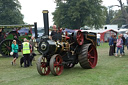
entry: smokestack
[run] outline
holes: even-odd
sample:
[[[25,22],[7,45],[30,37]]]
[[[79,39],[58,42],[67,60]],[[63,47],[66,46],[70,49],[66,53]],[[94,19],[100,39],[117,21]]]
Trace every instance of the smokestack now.
[[[35,34],[35,38],[37,39],[38,38],[37,31],[37,21],[36,23],[35,21],[34,26],[35,30],[34,28]]]
[[[43,13],[44,25],[44,35],[48,35],[49,37],[49,27],[48,14],[48,10],[43,10],[43,12],[41,13]]]

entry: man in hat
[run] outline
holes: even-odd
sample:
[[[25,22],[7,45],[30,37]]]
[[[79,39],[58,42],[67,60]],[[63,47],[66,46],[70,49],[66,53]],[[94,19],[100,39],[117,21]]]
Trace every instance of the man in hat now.
[[[53,28],[51,33],[50,38],[51,39],[56,41],[57,39],[57,30],[56,25],[53,25]]]
[[[30,63],[30,49],[31,49],[29,41],[25,38],[24,37],[24,42],[22,44],[22,51],[21,49],[24,59],[24,67],[29,67]]]

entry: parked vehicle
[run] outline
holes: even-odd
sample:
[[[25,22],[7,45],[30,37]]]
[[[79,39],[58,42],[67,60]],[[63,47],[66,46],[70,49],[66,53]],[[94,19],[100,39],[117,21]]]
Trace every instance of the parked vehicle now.
[[[8,57],[6,56],[10,56],[11,48],[12,41],[15,39],[17,42],[19,46],[19,51],[21,51],[20,48],[21,50],[21,45],[24,38],[27,38],[29,40],[30,39],[32,35],[32,31],[31,27],[35,25],[0,25],[0,46],[1,50],[0,48],[0,54],[3,54],[1,55]]]

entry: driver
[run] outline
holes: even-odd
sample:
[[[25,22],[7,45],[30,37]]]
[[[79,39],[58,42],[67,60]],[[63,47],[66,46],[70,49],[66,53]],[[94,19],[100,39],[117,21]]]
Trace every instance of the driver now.
[[[50,38],[51,39],[55,41],[61,41],[62,37],[61,33],[57,30],[56,25],[53,25],[53,29],[51,33]]]

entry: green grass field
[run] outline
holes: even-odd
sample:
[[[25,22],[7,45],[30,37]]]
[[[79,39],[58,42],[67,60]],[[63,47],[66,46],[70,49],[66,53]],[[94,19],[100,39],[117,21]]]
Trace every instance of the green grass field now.
[[[17,61],[16,60],[17,64],[18,65],[14,66],[11,65],[12,57],[7,58],[0,56],[0,85],[128,85],[128,50],[125,48],[126,55],[121,58],[117,58],[113,56],[108,56],[108,52],[109,48],[108,43],[105,43],[101,46],[99,46],[97,47],[98,51],[98,62],[97,66],[93,69],[82,69],[79,65],[79,64],[74,67],[75,68],[69,69],[64,69],[62,74],[59,76],[54,76],[51,74],[50,74],[47,76],[40,76],[37,71],[36,66],[36,61],[33,61],[33,66],[32,66],[28,68],[21,68],[19,64],[19,62],[21,55],[19,55],[19,57]],[[36,60],[37,60],[40,55],[38,55],[37,57],[36,55]]]

